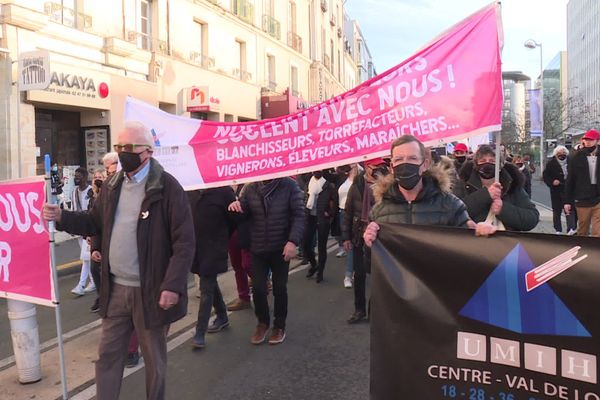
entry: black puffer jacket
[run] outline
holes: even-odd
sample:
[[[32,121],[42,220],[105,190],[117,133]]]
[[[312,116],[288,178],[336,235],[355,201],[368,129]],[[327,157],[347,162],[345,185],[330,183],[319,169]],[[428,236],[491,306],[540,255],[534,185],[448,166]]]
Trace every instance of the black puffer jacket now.
[[[431,170],[426,172],[423,178],[423,188],[416,199],[409,203],[400,192],[393,176],[389,175],[377,182],[373,189],[376,202],[371,212],[371,219],[376,222],[399,223],[426,225],[438,225],[460,227],[466,227],[469,216],[462,201],[451,193],[449,171],[435,165]]]
[[[364,244],[362,236],[366,227],[367,223],[361,220],[363,201],[363,195],[365,186],[365,182],[364,172],[355,177],[353,182],[348,192],[345,207],[345,216],[342,222],[342,241],[351,240],[354,246],[360,247]]]
[[[502,197],[503,205],[500,214],[496,216],[505,226],[506,230],[525,231],[533,230],[539,221],[539,213],[524,189],[524,176],[515,165],[506,163],[500,171],[500,182],[502,186]],[[482,222],[486,220],[492,203],[488,190],[483,186],[479,174],[474,168],[474,162],[467,161],[459,173],[460,180],[457,184],[454,191],[457,196],[463,200],[467,207],[468,213],[474,222]]]
[[[292,178],[279,178],[273,191],[265,198],[261,192],[262,182],[248,184],[242,192],[240,200],[244,214],[250,221],[251,241],[250,250],[256,254],[271,252],[281,252],[288,241],[299,244],[303,234],[305,221],[305,216],[302,192],[300,190],[297,183]]]
[[[329,222],[331,223],[338,212],[338,193],[335,185],[331,182],[327,181],[323,186],[322,190],[317,197],[317,217],[318,223]],[[307,192],[304,197],[304,204],[305,206],[309,196]],[[306,215],[310,215],[310,210],[305,207]]]
[[[600,162],[597,160],[595,173],[597,185],[592,185],[590,178],[589,167],[587,159],[588,154],[584,151],[580,150],[571,158],[568,168],[568,175],[565,190],[565,203],[582,207],[590,207],[594,206],[600,202],[600,171]]]
[[[196,241],[196,250],[191,272],[203,276],[211,276],[226,272],[228,268],[228,244],[230,234],[235,225],[233,218],[228,211],[228,205],[235,201],[234,189],[226,187],[196,190],[188,192],[194,225]]]

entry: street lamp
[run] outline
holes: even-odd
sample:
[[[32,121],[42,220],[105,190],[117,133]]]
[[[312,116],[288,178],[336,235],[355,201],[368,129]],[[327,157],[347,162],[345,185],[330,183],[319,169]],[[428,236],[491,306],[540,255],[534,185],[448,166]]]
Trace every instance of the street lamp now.
[[[539,43],[532,39],[528,39],[524,44],[525,47],[529,49],[534,49],[539,46],[540,52],[540,79],[539,83],[540,95],[540,106],[541,122],[540,126],[541,130],[540,141],[540,175],[541,177],[544,167],[544,104],[543,81],[543,60],[542,43]]]

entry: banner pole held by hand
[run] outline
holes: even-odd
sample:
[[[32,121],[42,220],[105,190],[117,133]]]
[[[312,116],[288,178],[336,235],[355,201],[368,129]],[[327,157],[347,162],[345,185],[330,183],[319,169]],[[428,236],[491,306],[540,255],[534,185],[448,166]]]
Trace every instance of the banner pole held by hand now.
[[[60,294],[58,286],[58,277],[56,265],[55,250],[55,222],[51,220],[48,224],[50,251],[50,256],[52,275],[52,284],[54,293],[56,328],[57,326],[57,338],[59,350],[60,362],[61,379],[63,394],[63,400],[68,399],[68,390],[67,386],[65,362],[64,351],[64,346],[62,334],[61,309],[60,306]],[[50,157],[47,153],[44,157],[45,167],[46,195],[46,201],[50,204],[57,204],[56,197],[58,193],[59,178],[57,169],[52,171]]]

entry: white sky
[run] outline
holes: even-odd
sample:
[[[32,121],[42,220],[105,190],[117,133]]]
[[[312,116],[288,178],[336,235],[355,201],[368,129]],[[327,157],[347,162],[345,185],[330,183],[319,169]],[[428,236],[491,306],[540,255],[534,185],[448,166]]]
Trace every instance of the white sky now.
[[[346,0],[345,7],[350,18],[357,19],[372,55],[377,72],[380,73],[400,63],[433,38],[443,31],[491,2],[491,0]],[[503,60],[503,71],[518,70],[522,71],[533,79],[539,75],[539,49],[531,50],[522,45],[529,37],[543,44],[543,63],[545,67],[559,51],[566,50],[566,5],[569,0],[502,0],[502,9],[505,46],[502,54]]]

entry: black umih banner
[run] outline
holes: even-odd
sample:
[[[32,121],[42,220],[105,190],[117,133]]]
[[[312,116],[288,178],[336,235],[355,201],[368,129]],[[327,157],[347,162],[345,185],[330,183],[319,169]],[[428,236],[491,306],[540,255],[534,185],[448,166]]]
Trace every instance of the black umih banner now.
[[[390,399],[423,400],[428,399],[487,400],[539,400],[544,399],[599,400],[598,365],[600,354],[600,239],[536,234],[501,232],[489,238],[475,237],[473,230],[423,226],[383,224],[372,252],[371,359],[371,398],[377,400]]]

